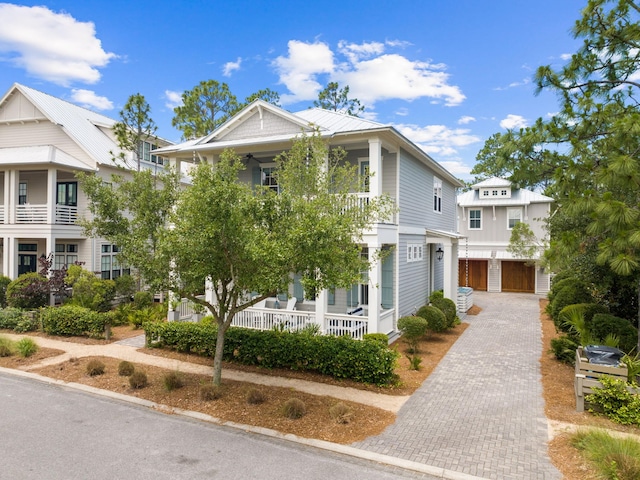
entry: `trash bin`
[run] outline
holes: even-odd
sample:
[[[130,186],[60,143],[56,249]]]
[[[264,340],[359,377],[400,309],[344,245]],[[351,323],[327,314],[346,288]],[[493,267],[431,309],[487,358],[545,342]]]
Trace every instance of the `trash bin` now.
[[[584,347],[583,351],[590,363],[603,365],[618,366],[621,364],[621,360],[625,353],[616,348],[612,347],[597,345],[588,345]]]

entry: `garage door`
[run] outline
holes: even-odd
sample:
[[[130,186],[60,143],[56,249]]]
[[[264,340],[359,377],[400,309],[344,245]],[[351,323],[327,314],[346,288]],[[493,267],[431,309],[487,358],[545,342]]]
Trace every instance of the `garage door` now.
[[[535,267],[526,265],[524,262],[516,261],[501,261],[502,277],[502,291],[507,292],[522,292],[535,293]]]
[[[459,278],[458,282],[459,286],[470,286],[475,290],[483,291],[487,291],[487,272],[488,262],[485,260],[465,260],[461,259],[459,262]],[[467,264],[468,266],[468,285],[467,284]]]

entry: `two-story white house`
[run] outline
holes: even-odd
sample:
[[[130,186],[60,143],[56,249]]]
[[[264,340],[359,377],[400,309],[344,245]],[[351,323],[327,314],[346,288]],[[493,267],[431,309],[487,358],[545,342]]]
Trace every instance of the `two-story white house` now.
[[[393,127],[357,117],[316,108],[292,113],[258,99],[246,107],[207,137],[163,148],[158,151],[176,165],[195,161],[216,162],[224,149],[233,149],[247,163],[239,181],[268,186],[278,190],[275,157],[290,148],[292,139],[304,132],[311,134],[317,129],[331,147],[342,147],[347,151],[346,161],[357,166],[363,174],[368,171],[373,175],[364,192],[352,192],[362,199],[386,194],[394,200],[397,211],[392,217],[375,224],[364,234],[363,254],[367,255],[379,249],[386,249],[391,253],[371,268],[366,282],[346,290],[324,291],[310,298],[295,277],[288,295],[290,308],[309,315],[326,330],[332,325],[350,326],[348,314],[357,313],[366,327],[363,332],[392,333],[399,317],[410,314],[428,302],[429,293],[441,289],[447,297],[457,302],[458,273],[455,192],[463,184]],[[282,306],[286,303],[286,296],[277,303]]]
[[[530,190],[514,187],[509,180],[493,177],[472,186],[471,190],[458,195],[457,200],[458,225],[460,234],[466,238],[458,244],[459,268],[459,285],[471,287],[476,290],[494,292],[526,292],[542,294],[548,292],[550,285],[550,276],[539,263],[542,248],[534,258],[517,258],[507,250],[510,240],[513,227],[520,222],[526,222],[538,240],[538,245],[542,246],[548,241],[544,220],[550,216],[553,199]]]
[[[86,238],[76,220],[86,214],[87,199],[79,189],[75,174],[79,172],[92,172],[109,181],[112,173],[127,172],[118,167],[132,170],[138,167],[131,154],[125,161],[114,162],[114,157],[119,151],[112,128],[116,121],[105,116],[19,84],[15,84],[0,98],[0,266],[2,274],[13,279],[24,272],[38,271],[38,257],[55,254],[53,269],[79,261],[88,269],[96,272],[106,279],[113,279],[129,270],[118,261],[118,247],[98,238]],[[151,154],[156,145],[169,144],[154,139],[153,143],[143,141],[141,167],[146,168],[162,168],[163,158]]]

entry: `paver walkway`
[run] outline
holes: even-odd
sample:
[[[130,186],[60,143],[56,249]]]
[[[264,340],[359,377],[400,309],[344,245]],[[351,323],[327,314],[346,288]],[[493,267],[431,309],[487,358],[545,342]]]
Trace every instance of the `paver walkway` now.
[[[470,326],[452,347],[436,369],[399,411],[397,421],[380,435],[352,445],[357,448],[489,479],[558,479],[562,477],[547,457],[547,423],[544,412],[539,361],[542,347],[538,295],[474,292],[474,303],[483,309],[479,315],[465,317]]]

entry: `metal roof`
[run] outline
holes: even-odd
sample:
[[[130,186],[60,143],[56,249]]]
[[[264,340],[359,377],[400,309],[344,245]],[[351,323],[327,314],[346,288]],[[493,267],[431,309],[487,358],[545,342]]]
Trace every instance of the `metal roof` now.
[[[117,155],[120,151],[115,141],[102,131],[100,127],[111,129],[116,121],[106,116],[89,110],[23,85],[17,83],[10,90],[17,89],[39,110],[52,122],[59,126],[98,164],[115,165],[111,152]],[[126,167],[133,168],[133,164],[127,162]]]
[[[487,197],[480,197],[479,190],[471,190],[458,195],[457,198],[457,204],[462,207],[477,206],[509,206],[528,205],[532,203],[550,203],[555,201],[550,197],[525,189],[514,189],[511,193],[511,197],[507,198],[495,197],[491,196]]]
[[[45,164],[50,163],[81,170],[91,170],[91,167],[61,150],[51,145],[45,145],[41,146],[17,147],[4,148],[0,148],[0,164],[4,165],[15,164],[23,165],[28,164]]]
[[[308,122],[316,125],[334,133],[339,133],[366,130],[387,127],[387,125],[346,114],[334,111],[326,110],[318,108],[313,108],[293,113],[303,119]]]

